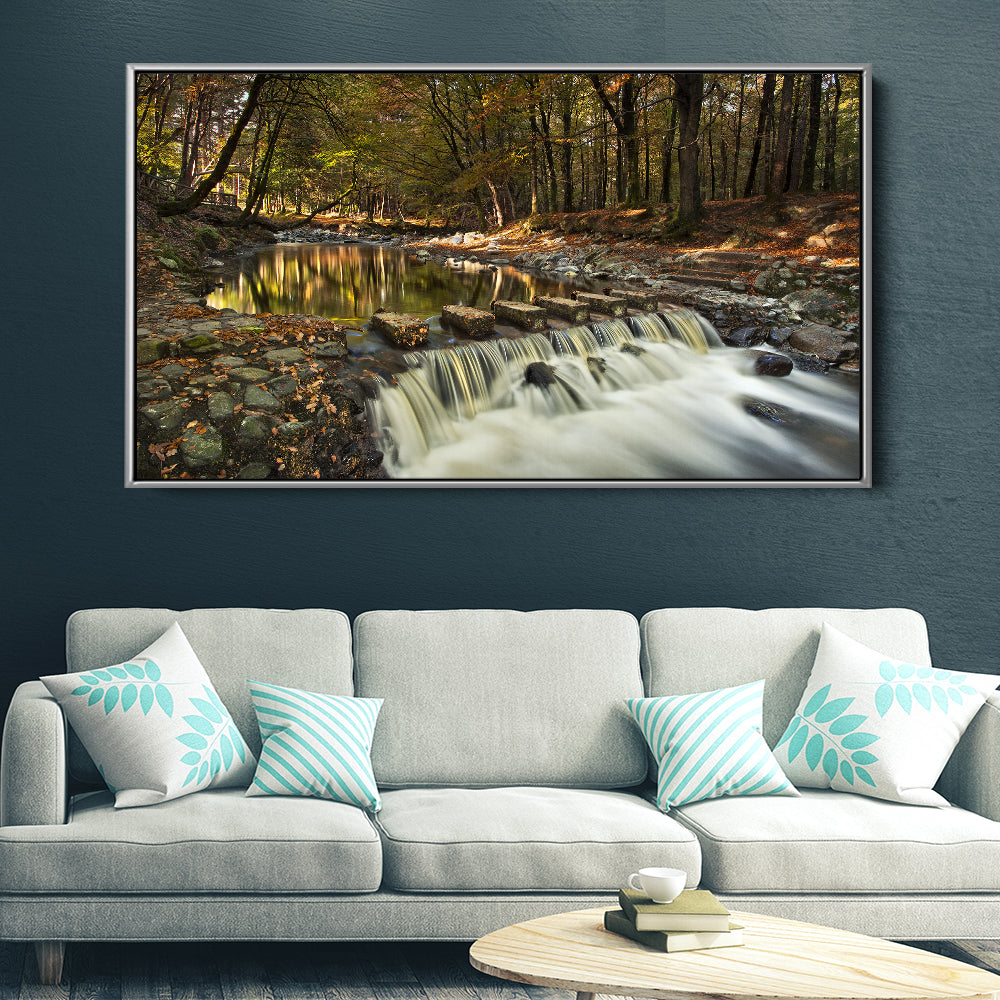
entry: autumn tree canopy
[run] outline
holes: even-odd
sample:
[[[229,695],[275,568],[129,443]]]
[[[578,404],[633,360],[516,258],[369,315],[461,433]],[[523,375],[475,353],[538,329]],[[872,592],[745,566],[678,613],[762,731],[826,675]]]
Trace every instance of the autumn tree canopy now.
[[[234,73],[146,72],[135,74],[136,167],[140,186],[152,192],[164,214],[187,211],[207,199],[234,204],[243,223],[263,213],[336,211],[461,223],[487,229],[536,213],[583,211],[654,202],[675,204],[674,225],[681,231],[697,223],[703,202],[761,195],[775,199],[794,191],[857,191],[860,181],[860,73],[522,72]]]

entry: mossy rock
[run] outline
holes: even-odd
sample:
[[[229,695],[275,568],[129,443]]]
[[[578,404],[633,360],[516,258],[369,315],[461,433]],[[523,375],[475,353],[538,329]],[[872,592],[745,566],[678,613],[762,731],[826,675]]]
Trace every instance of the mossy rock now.
[[[221,244],[222,238],[218,231],[210,226],[200,226],[194,231],[193,238],[196,243],[204,250],[217,250]]]

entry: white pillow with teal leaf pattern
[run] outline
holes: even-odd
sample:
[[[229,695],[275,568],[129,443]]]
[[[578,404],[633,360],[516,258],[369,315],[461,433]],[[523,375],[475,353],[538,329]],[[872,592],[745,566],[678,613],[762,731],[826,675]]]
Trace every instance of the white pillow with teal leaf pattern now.
[[[774,751],[784,771],[797,787],[831,788],[911,804],[946,807],[947,801],[932,789],[965,729],[1000,680],[998,676],[937,669],[928,664],[913,664],[888,657],[847,636],[825,622],[810,678],[797,710]]]
[[[178,623],[129,661],[93,670],[39,678],[62,707],[67,718],[115,796],[115,808],[151,805],[211,787],[248,786],[257,763]]]

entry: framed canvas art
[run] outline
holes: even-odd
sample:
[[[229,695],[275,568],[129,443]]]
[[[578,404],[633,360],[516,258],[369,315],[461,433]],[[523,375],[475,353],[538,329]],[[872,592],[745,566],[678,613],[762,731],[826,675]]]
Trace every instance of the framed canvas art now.
[[[128,67],[128,260],[126,484],[135,487],[865,487],[871,483],[870,66],[134,66]]]

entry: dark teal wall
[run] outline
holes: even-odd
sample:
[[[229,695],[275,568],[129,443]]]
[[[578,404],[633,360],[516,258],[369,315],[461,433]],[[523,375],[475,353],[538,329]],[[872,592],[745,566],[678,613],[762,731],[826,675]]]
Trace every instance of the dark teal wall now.
[[[2,702],[17,681],[62,668],[62,628],[69,612],[84,606],[332,606],[352,614],[376,606],[620,607],[638,613],[663,605],[907,605],[928,616],[936,660],[943,667],[997,669],[998,500],[996,238],[1000,223],[996,194],[995,44],[1000,16],[993,2],[769,2],[534,0],[487,4],[374,0],[206,5],[200,0],[30,4],[19,0],[6,13],[0,94],[4,256],[0,313],[0,399],[4,421]],[[124,490],[125,88],[127,62],[298,63],[874,63],[874,488],[870,490]]]

